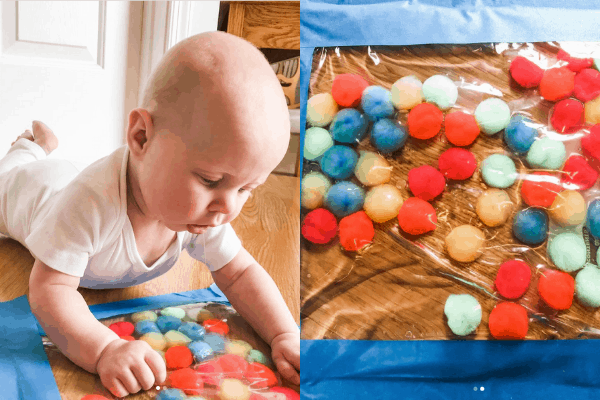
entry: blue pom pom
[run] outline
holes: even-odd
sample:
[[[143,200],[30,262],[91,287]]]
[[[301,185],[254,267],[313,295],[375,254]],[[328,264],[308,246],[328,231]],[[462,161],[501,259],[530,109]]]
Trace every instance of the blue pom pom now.
[[[337,183],[330,188],[325,197],[325,205],[332,213],[339,217],[344,217],[360,210],[363,206],[365,195],[363,189],[351,182],[343,181]]]
[[[374,123],[371,133],[371,142],[380,153],[387,154],[393,152],[404,146],[407,140],[408,136],[405,128],[401,126],[398,122],[390,119],[381,119]]]
[[[165,333],[171,330],[176,330],[181,326],[182,322],[180,319],[172,316],[161,316],[156,319],[156,324],[162,333]]]
[[[525,244],[535,246],[541,244],[547,239],[548,221],[548,216],[543,210],[535,208],[528,208],[518,212],[514,219],[513,226],[513,232],[517,239]]]
[[[219,353],[224,352],[225,348],[225,343],[224,339],[221,335],[215,334],[206,334],[204,337],[203,341],[210,345],[214,352]]]
[[[135,324],[135,331],[140,335],[142,335],[150,332],[154,332],[161,333],[160,329],[158,327],[154,321],[144,320],[140,321]]]
[[[596,199],[590,203],[587,213],[587,220],[586,224],[592,235],[597,238],[600,238],[600,199]]]
[[[209,359],[214,357],[214,349],[207,343],[203,341],[195,341],[188,344],[188,347],[193,354],[194,358],[197,362],[201,362]]]
[[[330,133],[336,141],[344,143],[358,143],[364,136],[368,127],[368,121],[357,109],[347,108],[348,109],[343,109],[337,113],[332,122],[330,128]]]
[[[510,149],[517,153],[527,153],[538,135],[537,130],[532,121],[525,117],[518,114],[512,117],[508,125],[505,129],[504,138],[507,145]]]
[[[324,153],[320,161],[321,168],[324,173],[330,177],[336,179],[344,179],[348,178],[352,175],[358,159],[357,153],[350,147],[339,145],[335,145]]]
[[[192,322],[186,322],[178,328],[178,331],[184,334],[189,338],[193,340],[202,340],[206,332],[204,327],[196,323]]]
[[[185,400],[187,397],[183,391],[179,389],[173,388],[168,388],[170,389],[165,389],[158,393],[156,397],[156,400]]]
[[[395,111],[390,91],[380,86],[368,86],[363,92],[361,99],[361,107],[370,119],[375,121],[381,118],[391,117]]]

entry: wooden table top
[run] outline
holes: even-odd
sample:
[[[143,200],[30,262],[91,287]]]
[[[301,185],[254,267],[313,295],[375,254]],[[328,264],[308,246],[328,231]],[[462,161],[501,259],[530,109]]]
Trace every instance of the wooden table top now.
[[[506,190],[514,204],[513,213],[508,222],[498,228],[488,228],[478,219],[475,209],[477,198],[487,188],[478,169],[470,180],[449,182],[444,193],[431,202],[437,213],[438,223],[435,231],[416,237],[409,236],[399,231],[397,217],[383,224],[375,224],[375,236],[371,245],[358,252],[344,252],[337,238],[328,245],[315,245],[301,238],[301,307],[303,339],[355,339],[394,340],[417,339],[457,339],[448,327],[444,314],[445,301],[450,294],[468,293],[481,303],[483,318],[476,332],[466,339],[490,339],[488,324],[489,314],[500,299],[494,293],[493,283],[500,264],[510,258],[522,258],[532,267],[533,275],[528,292],[518,301],[528,309],[530,317],[528,339],[545,339],[598,337],[600,325],[600,311],[586,307],[575,299],[569,311],[556,312],[544,307],[537,294],[537,282],[543,266],[555,268],[547,256],[546,243],[533,249],[518,243],[512,234],[512,220],[516,212],[527,207],[521,200],[520,191],[523,177],[532,172],[521,159],[512,155],[520,175],[518,181]],[[455,82],[460,82],[459,97],[454,109],[474,113],[476,106],[484,99],[495,96],[510,104],[512,112],[521,111],[541,125],[547,125],[553,103],[543,100],[533,91],[526,91],[513,82],[508,74],[509,59],[517,54],[518,46],[473,44],[461,46],[348,47],[316,49],[313,57],[309,96],[329,92],[335,75],[346,73],[355,73],[365,77],[371,85],[379,85],[389,89],[398,78],[415,74],[422,82],[436,74],[446,74]],[[403,149],[385,156],[393,169],[390,183],[400,190],[404,199],[412,196],[407,186],[408,170],[427,164],[436,167],[441,153],[452,146],[446,140],[443,133],[428,141],[410,138]],[[463,224],[473,225],[483,230],[486,238],[484,255],[472,263],[461,263],[451,260],[446,253],[444,239],[452,229]],[[479,165],[489,155],[506,151],[500,134],[489,136],[481,133],[476,142],[468,148],[475,156]],[[541,43],[533,45],[523,45],[521,49],[555,59],[558,51],[557,43]],[[376,151],[366,137],[358,146],[359,150]],[[304,172],[318,170],[316,163],[305,163]],[[397,117],[405,127],[407,114],[399,112]]]
[[[296,321],[299,322],[299,215],[300,211],[299,198],[299,178],[272,174],[264,184],[256,190],[232,224],[245,247],[274,279]],[[137,286],[121,289],[94,290],[82,288],[78,289],[86,301],[90,305],[205,288],[211,285],[213,281],[208,269],[184,252],[178,262],[169,272],[158,278]],[[0,240],[0,274],[4,277],[0,282],[0,301],[7,301],[28,293],[28,281],[34,259],[26,249],[14,240],[2,236]],[[63,399],[70,400],[78,400],[86,394],[102,394],[110,398],[109,394],[102,386],[98,377],[83,370],[72,363],[59,352],[49,352],[49,359]],[[247,341],[252,345],[268,354],[268,347],[241,318],[237,318],[232,329],[238,337]],[[137,394],[126,398],[131,399],[149,399],[154,397],[147,394]]]

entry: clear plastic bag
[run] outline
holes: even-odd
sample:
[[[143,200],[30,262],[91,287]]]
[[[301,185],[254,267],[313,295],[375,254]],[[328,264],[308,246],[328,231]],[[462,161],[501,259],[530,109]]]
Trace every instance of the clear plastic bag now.
[[[567,230],[589,238],[583,231],[584,223],[565,229],[550,220],[548,239],[538,246],[527,246],[514,237],[512,227],[515,213],[528,207],[521,198],[522,182],[538,179],[531,173],[543,170],[530,168],[525,155],[513,152],[504,144],[502,131],[492,135],[481,133],[474,143],[467,147],[475,156],[478,166],[473,176],[463,181],[448,180],[444,192],[431,202],[438,215],[435,231],[416,236],[403,233],[396,218],[384,223],[375,223],[375,237],[369,245],[356,252],[343,250],[337,237],[327,244],[315,244],[302,238],[301,271],[302,339],[367,339],[390,340],[413,339],[492,339],[487,325],[490,313],[497,303],[504,300],[493,287],[498,268],[504,261],[512,259],[524,260],[531,268],[532,275],[528,291],[516,301],[527,309],[529,318],[528,339],[600,338],[600,313],[574,298],[570,308],[563,311],[552,310],[538,297],[538,281],[545,268],[557,269],[548,254],[547,245],[554,237]],[[555,103],[543,99],[537,88],[527,89],[514,82],[509,72],[510,62],[521,55],[544,69],[568,65],[557,57],[560,49],[565,50],[571,57],[600,58],[599,43],[554,42],[550,43],[510,43],[455,45],[381,46],[318,48],[314,50],[308,98],[321,93],[330,93],[334,78],[339,74],[352,73],[362,76],[371,85],[378,85],[388,89],[401,77],[414,75],[422,82],[436,74],[446,75],[458,86],[458,98],[454,106],[443,114],[458,110],[473,114],[478,104],[491,97],[500,98],[508,104],[511,115],[520,114],[530,119],[538,130],[538,138],[547,137],[565,144],[566,156],[583,155],[595,170],[599,169],[598,161],[582,151],[581,138],[589,134],[590,124],[582,124],[566,134],[556,132],[550,120]],[[488,187],[482,178],[481,163],[489,156],[497,153],[509,156],[517,167],[517,180],[506,190],[514,207],[506,223],[496,227],[489,227],[482,223],[476,212],[477,199]],[[407,185],[407,175],[411,169],[425,165],[438,166],[438,157],[452,145],[447,141],[443,126],[441,132],[431,139],[419,140],[410,137],[402,149],[384,156],[392,168],[390,183],[401,191],[404,200],[413,196]],[[475,296],[482,308],[482,321],[475,332],[467,336],[456,336],[449,328],[443,311],[448,295],[463,293]],[[444,239],[454,228],[466,224],[480,228],[486,236],[482,254],[473,262],[462,263],[449,258]],[[597,179],[594,186],[580,192],[588,205],[600,195]],[[587,240],[588,256],[587,263],[596,264],[596,252],[599,242],[593,238]],[[303,159],[303,176],[322,169],[318,161]],[[376,151],[367,134],[353,146],[356,150]],[[408,111],[396,111],[393,117],[406,127]],[[362,183],[353,175],[349,180],[360,187]],[[304,207],[302,219],[312,210]],[[559,179],[564,173],[553,171]]]
[[[198,359],[195,355],[191,366],[183,368],[167,368],[167,381],[162,385],[129,396],[126,398],[154,399],[163,391],[170,390],[180,391],[190,398],[218,399],[230,395],[235,391],[240,396],[253,399],[284,400],[298,392],[298,388],[283,387],[289,385],[283,382],[270,357],[270,350],[268,346],[230,305],[214,302],[203,302],[175,306],[185,312],[185,316],[181,319],[182,323],[193,322],[203,326],[206,332],[202,339],[192,338],[190,343],[199,342],[209,345],[212,350],[200,349],[198,353],[203,355],[204,359]],[[123,316],[100,320],[106,326],[122,321],[135,323],[131,313]],[[45,335],[43,341],[46,351],[50,357],[55,357],[59,350]],[[190,374],[199,377],[200,386],[184,387],[182,379],[190,379]],[[101,383],[97,376],[96,392],[108,398],[113,398]],[[165,353],[170,346],[166,341],[161,355],[165,358]],[[134,331],[130,336],[139,340],[142,335]],[[153,311],[160,318],[162,309],[154,309],[143,312]],[[191,370],[187,377],[181,375],[181,370]],[[210,341],[206,335],[213,336]]]

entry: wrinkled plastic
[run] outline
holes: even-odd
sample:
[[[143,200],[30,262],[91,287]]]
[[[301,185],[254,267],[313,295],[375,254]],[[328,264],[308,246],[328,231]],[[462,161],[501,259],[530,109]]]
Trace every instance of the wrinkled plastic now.
[[[575,298],[570,309],[558,312],[547,307],[538,297],[537,281],[544,268],[556,268],[547,254],[547,244],[562,231],[575,231],[584,237],[583,224],[571,229],[562,228],[551,221],[548,238],[542,245],[533,247],[520,243],[512,234],[512,221],[517,211],[528,207],[521,198],[522,181],[539,179],[530,174],[539,170],[529,168],[525,156],[514,153],[504,144],[502,132],[489,136],[481,132],[474,144],[467,147],[476,157],[479,166],[473,177],[464,181],[448,181],[444,193],[431,202],[437,213],[437,226],[433,232],[417,236],[406,235],[399,227],[397,218],[375,226],[375,238],[371,244],[357,252],[345,252],[336,239],[326,245],[316,245],[302,238],[302,339],[459,339],[449,329],[442,310],[449,294],[469,293],[482,305],[483,319],[475,333],[464,338],[471,339],[491,339],[487,325],[490,311],[502,299],[493,286],[500,263],[515,258],[527,262],[532,268],[532,278],[528,291],[517,302],[527,308],[530,318],[528,339],[600,338],[600,318],[595,309],[585,306]],[[550,122],[554,103],[544,100],[537,89],[523,89],[509,76],[509,64],[517,56],[523,56],[545,69],[567,65],[556,57],[560,48],[574,57],[600,58],[599,43],[554,42],[549,43],[509,43],[458,45],[376,46],[315,48],[313,55],[308,97],[330,91],[335,76],[346,72],[362,75],[370,85],[379,85],[389,90],[394,82],[404,76],[415,75],[423,82],[432,75],[441,74],[448,76],[458,87],[459,96],[455,106],[445,112],[458,110],[473,114],[477,105],[486,98],[497,97],[508,103],[512,115],[522,114],[535,122],[539,135],[563,141],[568,155],[583,155],[598,172],[600,163],[581,151],[580,138],[588,134],[590,125],[582,125],[567,135],[555,132]],[[506,190],[515,206],[507,223],[490,229],[479,220],[475,208],[477,199],[488,187],[482,180],[480,167],[484,159],[495,153],[508,155],[517,164],[517,181]],[[437,167],[437,159],[443,151],[453,146],[446,140],[443,130],[430,140],[409,139],[403,149],[384,156],[393,168],[391,184],[400,189],[405,200],[412,195],[407,185],[407,171],[422,165]],[[474,262],[464,263],[451,260],[443,242],[452,229],[463,224],[473,225],[483,231],[486,239],[482,254]],[[588,263],[597,265],[596,251],[600,242],[591,237],[588,241]],[[597,181],[593,187],[581,192],[587,204],[600,195],[600,187]],[[320,169],[319,162],[304,160],[303,175]],[[376,151],[366,135],[355,148],[359,150]],[[397,111],[394,118],[406,127],[407,112]],[[355,176],[348,179],[361,186]],[[303,209],[302,218],[310,210]]]

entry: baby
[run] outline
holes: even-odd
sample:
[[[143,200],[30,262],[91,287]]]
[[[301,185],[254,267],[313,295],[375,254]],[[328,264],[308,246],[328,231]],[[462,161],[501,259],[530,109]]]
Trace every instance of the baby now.
[[[263,183],[283,158],[289,142],[289,120],[285,98],[278,80],[261,52],[246,41],[226,33],[215,32],[191,37],[176,45],[166,54],[149,81],[141,107],[130,111],[126,136],[126,145],[80,172],[70,162],[45,158],[58,146],[58,141],[50,129],[40,122],[20,136],[0,163],[0,231],[23,243],[36,258],[29,282],[29,299],[32,310],[49,337],[71,361],[90,372],[99,374],[102,382],[115,396],[121,397],[161,383],[166,379],[166,367],[162,357],[145,342],[124,340],[94,318],[77,288],[118,288],[135,285],[162,275],[174,265],[184,247],[193,258],[206,262],[216,283],[237,310],[271,346],[273,361],[283,377],[299,385],[299,330],[273,280],[243,247],[229,224],[238,214],[253,190]]]

